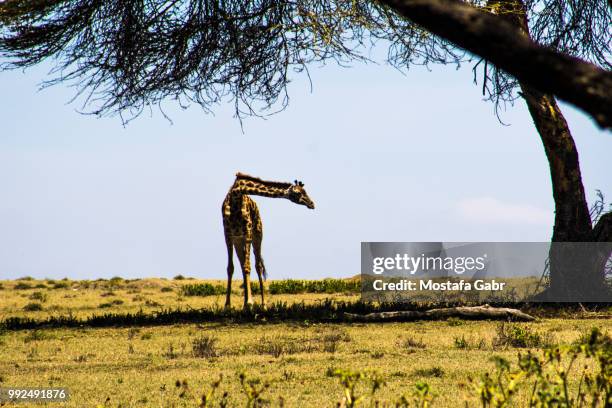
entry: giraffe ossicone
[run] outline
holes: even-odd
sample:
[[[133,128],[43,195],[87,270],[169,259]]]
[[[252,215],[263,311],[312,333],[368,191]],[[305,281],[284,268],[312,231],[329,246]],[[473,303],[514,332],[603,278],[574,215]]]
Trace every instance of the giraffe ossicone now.
[[[267,279],[267,275],[261,252],[261,246],[263,235],[263,226],[257,205],[250,195],[257,195],[267,197],[288,199],[294,203],[314,209],[315,205],[306,192],[304,185],[301,181],[295,180],[293,184],[284,182],[267,181],[239,172],[232,186],[224,199],[222,207],[223,223],[228,258],[227,275],[227,290],[225,307],[231,307],[231,286],[234,269],[233,260],[233,253],[235,249],[242,270],[244,286],[244,303],[245,307],[252,304],[250,277],[250,254],[252,245],[255,258],[255,268],[259,279],[262,306],[265,302],[263,280]]]

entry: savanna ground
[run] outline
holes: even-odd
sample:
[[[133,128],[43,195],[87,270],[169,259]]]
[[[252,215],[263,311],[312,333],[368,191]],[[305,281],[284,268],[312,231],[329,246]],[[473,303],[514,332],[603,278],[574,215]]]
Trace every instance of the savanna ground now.
[[[246,406],[248,399],[238,376],[245,374],[250,392],[261,390],[263,405],[295,407],[333,407],[344,398],[344,390],[333,370],[340,369],[374,373],[386,383],[375,393],[374,399],[393,404],[403,395],[411,396],[417,382],[426,382],[432,389],[434,407],[477,406],[481,406],[474,388],[482,374],[495,372],[494,354],[515,362],[518,352],[535,351],[552,344],[570,344],[594,327],[612,333],[612,310],[606,306],[596,311],[549,314],[533,323],[511,323],[524,336],[525,344],[503,341],[503,330],[498,322],[460,320],[383,323],[348,323],[303,319],[276,321],[222,319],[217,321],[126,327],[68,327],[54,326],[35,329],[0,329],[0,387],[67,387],[71,393],[70,401],[48,405],[76,407],[140,407],[197,406],[203,393],[210,391],[214,381],[224,377],[215,393],[216,407],[226,392],[227,406]],[[162,309],[201,309],[222,310],[224,295],[184,296],[181,287],[187,284],[199,284],[205,281],[174,279],[60,281],[23,279],[16,281],[0,281],[0,323],[17,316],[42,321],[52,316],[66,315],[85,321],[92,316],[101,314],[154,313]],[[334,302],[358,302],[359,294],[349,293],[272,294],[269,302],[301,303],[315,305],[330,299]],[[239,283],[235,283],[234,305],[240,306],[242,298]],[[356,394],[365,393],[371,384],[363,379],[356,388]],[[528,397],[523,392],[515,401],[518,407],[524,405]],[[207,281],[216,286],[224,283]]]

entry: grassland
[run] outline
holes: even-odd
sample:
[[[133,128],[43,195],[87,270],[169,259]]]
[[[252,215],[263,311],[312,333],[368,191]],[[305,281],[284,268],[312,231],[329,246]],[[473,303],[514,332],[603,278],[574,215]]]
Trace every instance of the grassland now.
[[[267,387],[262,391],[262,398],[275,406],[300,407],[332,407],[343,398],[343,391],[337,378],[329,375],[334,369],[348,369],[379,373],[386,383],[377,393],[377,400],[393,403],[403,394],[409,394],[418,381],[426,381],[436,394],[433,407],[457,407],[467,401],[473,406],[480,406],[468,378],[477,379],[481,374],[494,371],[491,355],[499,355],[513,361],[521,348],[499,342],[500,328],[497,322],[460,320],[374,324],[322,323],[315,320],[295,320],[284,322],[247,322],[231,320],[145,327],[68,328],[60,327],[37,330],[0,330],[0,387],[17,386],[68,387],[72,394],[70,401],[52,405],[75,407],[140,407],[197,406],[197,401],[222,374],[223,379],[216,394],[219,399],[226,391],[228,406],[245,406],[247,398],[239,380],[241,373]],[[172,280],[152,279],[129,281],[116,279],[109,281],[42,281],[38,280],[0,281],[0,322],[13,316],[41,320],[64,313],[85,319],[99,313],[147,313],[166,308],[222,308],[224,296],[182,296],[181,285],[202,283],[195,280]],[[528,325],[515,323],[515,327],[526,328],[532,337],[527,347],[536,349],[549,344],[570,344],[593,326],[612,332],[612,315],[609,309],[561,318],[544,318]],[[317,294],[280,294],[271,296],[270,302],[317,304],[327,299],[337,302],[356,302],[359,296],[354,293]],[[233,297],[234,305],[241,305],[241,294],[237,291]],[[524,403],[527,397],[523,394],[517,401]],[[188,384],[177,388],[176,381]]]

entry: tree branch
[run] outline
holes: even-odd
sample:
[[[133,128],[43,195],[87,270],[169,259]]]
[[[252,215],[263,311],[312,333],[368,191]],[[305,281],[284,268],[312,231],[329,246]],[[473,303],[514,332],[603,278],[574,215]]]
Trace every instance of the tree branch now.
[[[578,107],[593,117],[602,128],[612,128],[612,73],[601,69],[592,64],[538,45],[525,36],[520,30],[499,17],[481,10],[457,0],[379,0],[379,2],[392,8],[399,14],[439,36],[470,52],[483,57],[519,80],[545,93],[552,93],[561,99]]]

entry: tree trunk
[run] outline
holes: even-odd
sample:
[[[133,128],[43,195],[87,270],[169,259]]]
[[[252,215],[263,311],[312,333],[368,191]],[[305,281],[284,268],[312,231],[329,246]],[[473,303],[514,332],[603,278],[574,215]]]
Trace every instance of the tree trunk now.
[[[550,254],[550,287],[540,298],[541,300],[594,301],[612,300],[607,291],[604,278],[604,267],[606,259],[610,256],[609,244],[603,246],[580,244],[554,244],[558,242],[568,243],[601,242],[607,233],[595,233],[592,225],[581,176],[577,149],[566,121],[553,95],[543,93],[526,83],[519,81],[523,96],[540,137],[549,163],[555,207],[555,217]],[[488,2],[498,6],[504,19],[520,29],[525,36],[530,39],[524,3],[520,0],[496,0]],[[604,230],[604,224],[595,228]]]

